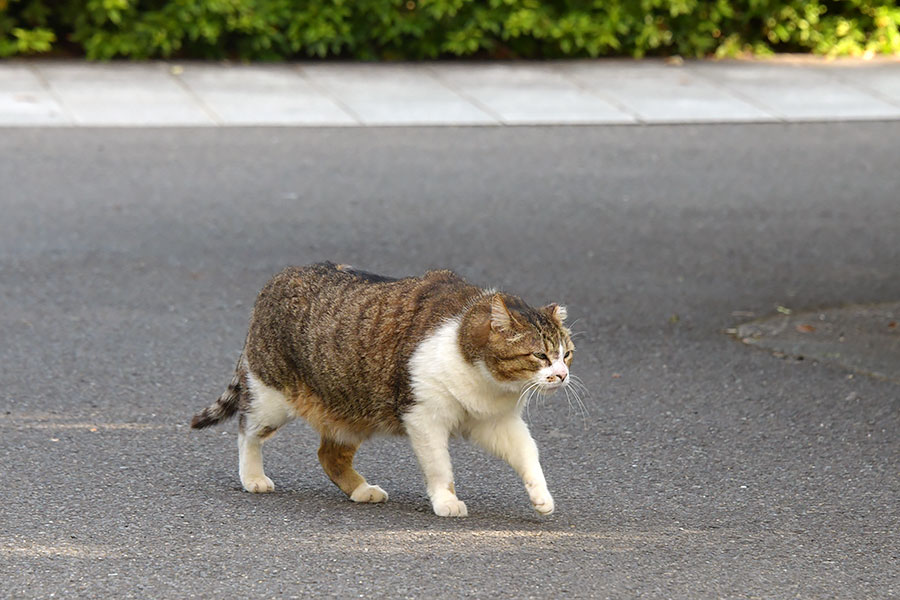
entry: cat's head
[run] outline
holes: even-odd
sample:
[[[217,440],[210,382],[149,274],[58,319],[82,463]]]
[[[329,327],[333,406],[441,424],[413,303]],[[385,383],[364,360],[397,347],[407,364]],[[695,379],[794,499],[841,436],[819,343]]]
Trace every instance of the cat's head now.
[[[479,306],[473,308],[466,331],[469,339],[463,341],[463,349],[469,357],[481,361],[492,378],[507,389],[520,391],[531,386],[544,393],[550,393],[568,385],[571,379],[569,371],[574,354],[574,348],[569,331],[564,324],[566,317],[566,307],[555,304],[533,309],[517,297],[499,293],[495,293]]]

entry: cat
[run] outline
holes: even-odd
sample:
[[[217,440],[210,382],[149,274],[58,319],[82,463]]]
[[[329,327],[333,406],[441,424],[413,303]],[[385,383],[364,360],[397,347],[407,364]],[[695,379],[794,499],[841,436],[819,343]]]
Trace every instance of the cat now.
[[[261,446],[281,425],[303,416],[322,436],[317,456],[328,477],[354,502],[385,502],[389,496],[380,486],[370,484],[353,467],[353,458],[361,442],[375,434],[407,434],[423,472],[435,515],[467,517],[467,507],[456,495],[448,444],[449,436],[459,434],[507,461],[521,477],[536,512],[550,515],[555,509],[538,457],[538,449],[522,417],[523,408],[533,393],[549,394],[569,385],[574,349],[563,306],[553,304],[535,309],[516,296],[476,287],[449,270],[430,271],[420,277],[393,279],[328,262],[285,269],[273,277],[257,295],[245,344],[230,385],[216,402],[193,417],[191,428],[211,426],[239,413],[239,474],[243,488],[249,492],[272,492],[274,484],[264,473]]]

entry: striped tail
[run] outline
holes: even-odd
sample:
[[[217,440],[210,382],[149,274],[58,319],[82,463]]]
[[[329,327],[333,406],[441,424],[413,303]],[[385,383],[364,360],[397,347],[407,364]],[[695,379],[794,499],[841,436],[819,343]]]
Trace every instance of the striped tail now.
[[[238,409],[240,396],[242,388],[242,370],[243,355],[235,368],[235,373],[225,392],[217,399],[217,401],[194,416],[191,421],[191,428],[196,429],[201,429],[218,423],[231,417]]]

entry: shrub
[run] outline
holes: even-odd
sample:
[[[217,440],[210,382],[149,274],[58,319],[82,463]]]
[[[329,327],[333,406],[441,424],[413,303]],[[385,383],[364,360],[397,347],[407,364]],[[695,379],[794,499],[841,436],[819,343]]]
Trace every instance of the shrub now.
[[[626,55],[730,56],[742,53],[807,52],[830,55],[858,55],[866,53],[900,53],[900,10],[895,2],[871,0],[747,0],[743,2],[723,0],[261,0],[0,0],[0,56],[56,53],[83,54],[92,59],[177,57],[276,60],[306,57],[342,57],[362,59],[423,59],[458,56],[545,58]]]

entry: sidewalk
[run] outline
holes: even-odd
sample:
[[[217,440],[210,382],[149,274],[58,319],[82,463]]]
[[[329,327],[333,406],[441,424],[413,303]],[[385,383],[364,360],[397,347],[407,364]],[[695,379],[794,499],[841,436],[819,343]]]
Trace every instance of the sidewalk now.
[[[325,63],[235,65],[197,62],[87,63],[76,61],[0,61],[0,126],[316,126],[517,125],[843,121],[850,120],[900,120],[900,61],[888,59],[869,62],[808,59],[768,61],[689,61],[677,65],[659,60],[610,60],[549,62]]]

